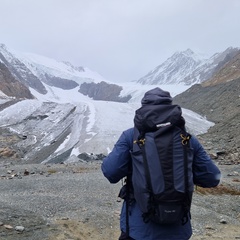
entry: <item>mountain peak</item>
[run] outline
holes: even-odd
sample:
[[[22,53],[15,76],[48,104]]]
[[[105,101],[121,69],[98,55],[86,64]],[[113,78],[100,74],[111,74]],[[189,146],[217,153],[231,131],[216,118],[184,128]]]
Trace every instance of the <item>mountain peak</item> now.
[[[7,50],[7,48],[5,44],[1,43],[0,44],[0,48],[5,49],[3,50]]]
[[[202,61],[208,58],[205,54],[196,52],[197,51],[194,51],[189,48],[185,50],[178,53],[184,55],[186,57],[188,57],[194,59],[196,61]]]
[[[149,84],[153,85],[158,84],[177,84],[181,82],[188,75],[199,65],[201,64],[202,60],[203,59],[196,54],[190,49],[188,49],[180,52],[176,52],[163,63],[155,68],[154,70],[150,72],[142,78],[137,81],[138,83],[145,84]]]
[[[191,56],[195,54],[192,50],[188,48],[187,50],[180,52],[183,54],[187,56]]]
[[[5,46],[4,44],[0,43],[0,46],[1,48]]]

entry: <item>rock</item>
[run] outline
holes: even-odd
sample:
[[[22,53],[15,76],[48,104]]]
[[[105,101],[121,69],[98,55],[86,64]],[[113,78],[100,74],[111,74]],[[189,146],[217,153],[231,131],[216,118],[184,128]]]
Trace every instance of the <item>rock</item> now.
[[[19,232],[22,232],[26,229],[22,226],[17,226],[16,225],[15,230]]]
[[[97,160],[102,160],[107,156],[101,153],[100,154],[96,154]]]
[[[84,152],[80,154],[77,156],[77,157],[82,160],[88,162],[88,161],[101,160],[106,156],[102,154],[95,154],[91,153],[91,154]]]
[[[225,219],[221,219],[220,222],[220,223],[225,224],[227,224],[227,221]]]
[[[208,226],[204,227],[209,230],[215,230],[215,228],[211,226],[206,225]]]
[[[215,152],[210,152],[209,154],[212,159],[218,159],[218,154]]]
[[[235,171],[233,172],[228,174],[227,176],[239,176],[239,173]]]
[[[111,84],[101,81],[103,82],[97,83],[85,83],[81,84],[79,91],[81,93],[94,99],[95,100],[115,101],[118,102],[127,102],[131,99],[131,95],[125,96],[126,97],[121,97],[120,94],[123,88],[115,84]]]
[[[3,225],[5,228],[11,230],[9,229],[13,229],[14,228],[10,225]]]
[[[30,172],[26,169],[25,168],[24,174],[25,176],[30,174]]]

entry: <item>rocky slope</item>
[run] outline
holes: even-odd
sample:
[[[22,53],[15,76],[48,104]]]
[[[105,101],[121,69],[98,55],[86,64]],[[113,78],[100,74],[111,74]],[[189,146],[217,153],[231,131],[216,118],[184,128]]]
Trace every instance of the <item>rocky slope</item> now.
[[[15,78],[9,70],[4,64],[0,62],[0,91],[1,91],[6,95],[10,97],[17,98],[17,99],[22,98],[26,98],[30,99],[34,98],[34,97],[26,86]]]
[[[214,78],[214,84],[210,82],[208,86],[198,85],[193,86],[185,92],[175,97],[173,102],[182,106],[182,107],[190,109],[204,116],[209,120],[214,122],[216,125],[210,128],[207,134],[202,135],[205,145],[216,159],[223,164],[232,164],[230,163],[239,164],[240,162],[240,120],[240,97],[239,93],[240,85],[240,78],[230,81],[223,82],[220,79],[220,83],[216,83]]]
[[[231,54],[228,54],[224,60],[219,63],[215,73],[210,80],[205,82],[204,81],[203,86],[208,86],[215,85],[217,84],[226,82],[231,81],[240,77],[240,50],[238,50],[238,51]]]

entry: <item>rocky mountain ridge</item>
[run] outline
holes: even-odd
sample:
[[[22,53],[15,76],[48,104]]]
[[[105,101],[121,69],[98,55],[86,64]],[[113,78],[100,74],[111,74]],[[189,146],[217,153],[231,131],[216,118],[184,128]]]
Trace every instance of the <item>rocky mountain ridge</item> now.
[[[204,58],[195,54],[192,50],[188,49],[185,51],[175,53],[169,58],[164,62],[146,75],[138,80],[137,82],[143,84],[153,84],[151,85],[160,84],[171,84],[182,83],[190,85],[201,83],[210,79],[214,74],[218,72],[221,67],[223,62],[227,62],[231,60],[234,56],[238,54],[240,48],[235,48],[229,47],[224,51],[220,53],[215,54],[209,58]]]

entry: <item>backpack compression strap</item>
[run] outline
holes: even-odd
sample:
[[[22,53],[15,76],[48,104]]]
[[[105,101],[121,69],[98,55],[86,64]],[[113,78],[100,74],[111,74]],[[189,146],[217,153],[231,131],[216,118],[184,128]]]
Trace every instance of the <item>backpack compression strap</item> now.
[[[133,142],[136,143],[137,143],[139,147],[142,151],[143,159],[143,163],[145,171],[146,181],[147,185],[147,189],[150,197],[149,201],[149,206],[151,206],[151,204],[153,197],[152,183],[151,180],[149,167],[146,154],[145,143],[145,133],[143,132],[142,131],[138,138],[139,139]],[[150,221],[151,214],[152,215],[154,215],[155,211],[153,207],[148,207],[148,212],[142,214],[143,220],[146,223]]]
[[[186,224],[188,220],[188,214],[190,214],[190,209],[191,199],[189,193],[189,189],[188,191],[189,186],[188,179],[189,181],[188,174],[188,154],[189,142],[191,138],[191,136],[190,134],[186,134],[186,135],[181,134],[182,142],[184,153],[184,167],[185,185],[186,199],[186,203],[184,207],[184,215],[182,221],[182,225]]]

